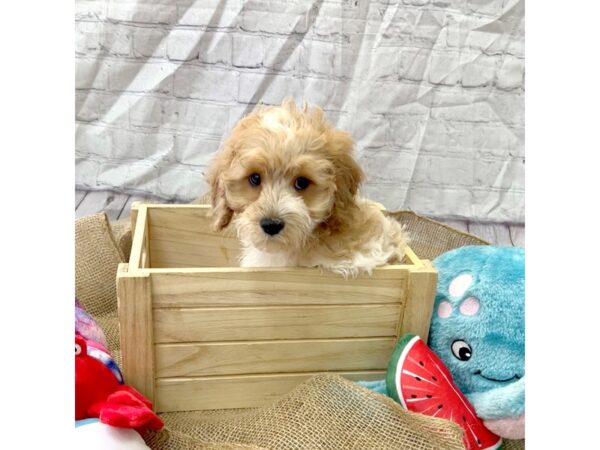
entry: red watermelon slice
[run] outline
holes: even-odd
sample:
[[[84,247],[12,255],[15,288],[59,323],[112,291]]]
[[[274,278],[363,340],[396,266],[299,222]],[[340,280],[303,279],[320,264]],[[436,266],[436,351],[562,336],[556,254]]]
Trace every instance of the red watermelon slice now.
[[[466,398],[453,383],[451,375],[445,365],[433,351],[417,336],[410,334],[406,334],[399,339],[388,366],[386,382],[388,394],[408,410],[439,418],[453,421],[462,427],[464,431],[464,442],[467,450],[493,450],[502,448],[502,441],[500,437],[494,434],[485,427]]]

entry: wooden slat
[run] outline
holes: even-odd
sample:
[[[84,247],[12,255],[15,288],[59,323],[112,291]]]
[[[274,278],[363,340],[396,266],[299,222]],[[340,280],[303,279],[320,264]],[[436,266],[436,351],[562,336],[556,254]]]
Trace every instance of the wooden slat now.
[[[327,272],[320,273],[317,269],[279,268],[275,270],[232,271],[207,271],[201,275],[188,273],[176,273],[170,274],[152,273],[151,279],[154,307],[234,306],[242,306],[312,304],[342,304],[397,303],[403,302],[407,285],[408,271],[401,269],[374,269],[372,276],[365,276],[349,279]]]
[[[155,263],[154,267],[158,268],[181,267],[238,267],[240,256],[239,241],[233,238],[212,234],[200,235],[201,231],[191,232],[158,228],[151,223],[150,230],[152,237],[152,258]]]
[[[173,208],[163,207],[149,207],[149,225],[151,240],[151,257],[154,267],[214,267],[239,266],[239,241],[231,230],[217,234],[211,231],[211,220],[208,216],[209,208],[197,206],[192,208],[179,207]]]
[[[405,253],[404,262],[413,266],[419,267],[423,264],[421,260],[408,245],[405,250]]]
[[[80,203],[76,210],[76,217],[80,217],[105,211],[110,220],[116,220],[120,214],[129,196],[126,194],[121,194],[109,191],[90,191]]]
[[[437,220],[453,228],[463,232],[468,232],[468,223],[467,221],[459,220],[449,220],[443,219],[445,220]]]
[[[87,195],[88,191],[82,190],[75,190],[75,210],[77,210],[77,208],[81,202],[85,197]]]
[[[184,378],[157,379],[156,397],[155,406],[159,412],[194,410],[243,408],[259,407],[270,403],[316,374],[311,372],[298,374],[282,374],[223,377]],[[339,375],[352,380],[364,380],[371,381],[385,378],[385,371],[362,371],[358,372],[340,372]]]
[[[514,246],[525,247],[525,225],[511,225],[509,228],[511,241]]]
[[[118,218],[119,219],[125,219],[130,217],[132,205],[136,202],[145,202],[149,199],[146,197],[135,195],[131,195],[128,199],[123,208]]]
[[[424,267],[420,270],[411,271],[408,283],[408,289],[406,303],[399,329],[397,331],[397,335],[399,336],[405,333],[414,333],[427,341],[437,281],[437,273],[429,260],[423,260]]]
[[[487,241],[492,245],[503,246],[512,246],[512,242],[510,238],[508,227],[506,224],[490,223],[482,224],[484,223],[469,223],[469,232],[474,235],[479,237]]]
[[[131,276],[128,272],[128,264],[119,264],[117,275],[117,291],[118,311],[122,362],[121,367],[128,384],[132,386],[153,401],[155,376],[154,369],[154,355],[151,298],[149,276]]]
[[[147,207],[141,205],[131,217],[135,219],[135,227],[131,226],[134,231],[129,262],[129,271],[137,270],[143,267],[142,255],[147,251],[148,240],[147,239],[148,220],[147,213]]]
[[[127,201],[118,219],[125,219],[129,217],[131,213],[131,208],[135,202],[147,204],[173,204],[174,200],[166,200],[156,197],[152,196],[136,195],[131,195]]]
[[[384,305],[306,306],[240,308],[154,309],[155,343],[265,340],[278,339],[304,339],[358,337],[376,337],[395,336],[401,312],[400,304]]]
[[[141,258],[140,263],[140,268],[151,268],[150,251],[150,245],[149,232],[145,232],[143,237],[143,241]],[[147,216],[145,225],[146,229],[148,225],[147,220]]]
[[[291,372],[358,370],[385,370],[395,344],[396,338],[361,338],[359,339],[304,340],[214,343],[170,344],[160,344],[155,347],[157,377],[180,377]]]
[[[509,228],[507,224],[494,224],[494,229],[496,238],[495,239],[496,245],[503,246],[513,246],[512,239],[511,241]]]

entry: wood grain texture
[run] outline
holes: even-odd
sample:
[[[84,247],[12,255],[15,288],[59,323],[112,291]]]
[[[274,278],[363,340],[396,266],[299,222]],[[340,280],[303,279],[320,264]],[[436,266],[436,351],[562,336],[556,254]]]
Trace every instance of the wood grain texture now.
[[[407,333],[413,333],[427,340],[437,282],[437,273],[430,261],[422,260],[424,267],[419,270],[412,271],[408,281],[408,288],[406,304],[403,313],[400,327],[397,332],[398,336]]]
[[[398,322],[401,314],[401,306],[396,304],[386,305],[303,306],[275,307],[172,309],[154,309],[155,342],[159,343],[267,340],[276,339],[308,339],[354,337],[376,337],[395,336]]]
[[[154,393],[155,404],[162,411],[260,406],[284,394],[311,375],[323,371],[345,374],[356,379],[382,379],[398,333],[413,332],[427,339],[437,276],[430,262],[409,254],[409,264],[376,268],[373,275],[349,279],[330,273],[308,268],[238,268],[235,260],[239,247],[236,236],[215,234],[210,231],[209,208],[189,205],[141,205],[132,208],[136,229],[147,233],[135,233],[128,281],[123,273],[118,281],[120,297],[145,306],[137,306],[136,331],[125,333],[129,342],[127,370],[149,364],[152,377],[136,381],[142,388]],[[501,230],[487,227],[481,228],[485,238],[503,239]],[[142,261],[147,250],[151,269],[136,269],[135,261]],[[134,313],[129,311],[124,320],[132,327]],[[132,348],[138,352],[143,341],[141,354],[132,355]]]
[[[104,211],[106,213],[110,220],[116,220],[119,216],[129,196],[126,194],[121,194],[109,191],[89,191],[76,208],[76,217],[80,217]]]
[[[144,262],[149,262],[148,257],[148,225],[147,206],[135,206],[131,215],[133,232],[131,250],[128,268],[130,272],[136,271],[144,267]],[[145,260],[141,257],[146,254]]]
[[[155,268],[208,267],[235,267],[239,266],[240,251],[238,242],[222,236],[214,235],[198,237],[199,232],[189,232],[160,228],[150,225],[150,231],[152,238],[152,258]]]
[[[463,232],[468,233],[468,222],[463,220],[462,220],[461,220],[439,219],[438,221],[453,228]]]
[[[160,204],[158,205],[167,204],[174,204],[175,200],[168,200],[162,199],[158,197],[153,196],[135,195],[131,195],[128,199],[118,219],[125,219],[129,217],[131,212],[131,209],[134,203],[145,204]]]
[[[121,355],[122,359],[121,366],[124,376],[128,383],[147,397],[152,401],[154,397],[155,378],[154,361],[154,340],[152,323],[151,290],[148,276],[131,276],[128,272],[128,264],[120,264],[117,273],[117,296],[120,333]]]
[[[136,203],[143,203],[147,201],[147,198],[145,197],[135,195],[131,195],[127,200],[118,218],[119,220],[124,219],[130,218],[132,206]]]
[[[85,197],[87,195],[88,191],[82,190],[75,190],[75,209],[76,211],[78,207],[81,202]]]
[[[267,269],[248,271],[206,271],[202,274],[184,273],[174,273],[170,274],[152,273],[151,281],[155,307],[234,306],[284,305],[339,304],[397,303],[403,302],[407,285],[408,271],[401,269],[390,270],[382,269],[374,269],[372,277],[364,276],[352,279],[345,279],[338,275],[313,269],[279,268],[277,270]]]
[[[243,374],[254,374],[341,370],[385,370],[395,344],[396,338],[361,338],[357,339],[332,339],[240,342],[220,343],[158,344],[155,349],[157,377],[184,377]]]
[[[183,378],[157,379],[155,403],[157,411],[161,412],[195,410],[242,408],[259,407],[271,403],[317,373],[308,373],[286,374],[254,375],[223,377]],[[355,381],[360,380],[379,380],[385,378],[385,371],[358,371],[354,372],[336,372],[341,376]]]
[[[507,226],[503,224],[493,223],[486,224],[476,223],[469,223],[469,233],[479,237],[487,241],[492,245],[501,246],[511,246],[513,245],[511,240],[509,230]]]
[[[215,233],[210,230],[211,220],[208,216],[210,208],[206,206],[183,207],[183,205],[174,205],[170,208],[163,205],[159,207],[148,207],[149,215],[149,231],[152,239],[151,246],[151,258],[153,262],[153,267],[216,267],[239,266],[240,249],[238,240],[231,230],[226,230],[222,233]]]
[[[509,229],[511,241],[514,246],[525,247],[525,225],[510,225]]]

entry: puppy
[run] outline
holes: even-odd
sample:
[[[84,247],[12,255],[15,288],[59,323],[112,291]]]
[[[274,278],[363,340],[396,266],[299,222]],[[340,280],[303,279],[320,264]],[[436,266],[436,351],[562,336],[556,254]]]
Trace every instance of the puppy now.
[[[221,230],[233,221],[242,245],[241,266],[248,267],[301,266],[318,267],[341,274],[346,277],[371,272],[375,266],[402,261],[407,243],[407,236],[398,222],[385,216],[377,205],[359,197],[358,189],[363,177],[363,172],[352,156],[353,143],[349,134],[330,125],[319,108],[308,109],[306,104],[299,110],[291,99],[285,99],[281,106],[260,106],[236,125],[211,164],[207,176],[211,191],[213,225],[215,230]]]

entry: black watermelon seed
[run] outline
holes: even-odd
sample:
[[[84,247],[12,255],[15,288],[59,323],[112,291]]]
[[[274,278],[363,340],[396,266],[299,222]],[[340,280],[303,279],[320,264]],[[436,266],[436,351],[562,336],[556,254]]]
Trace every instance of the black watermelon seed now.
[[[424,366],[424,363],[421,361],[419,361],[419,364],[422,366]]]
[[[466,421],[466,419],[464,415],[463,414],[462,419],[465,423]]]
[[[437,378],[434,376],[432,376],[432,380],[435,381],[437,381]]]
[[[432,398],[432,395],[428,394],[425,396],[430,399]]]
[[[413,394],[412,393],[411,398],[417,398],[417,396]]]
[[[479,438],[477,438],[476,441],[478,445],[481,445],[481,442]]]
[[[418,381],[421,381],[421,378],[417,376],[417,377],[414,378]]]
[[[441,403],[439,406],[438,404],[438,409],[442,409],[443,405]]]

